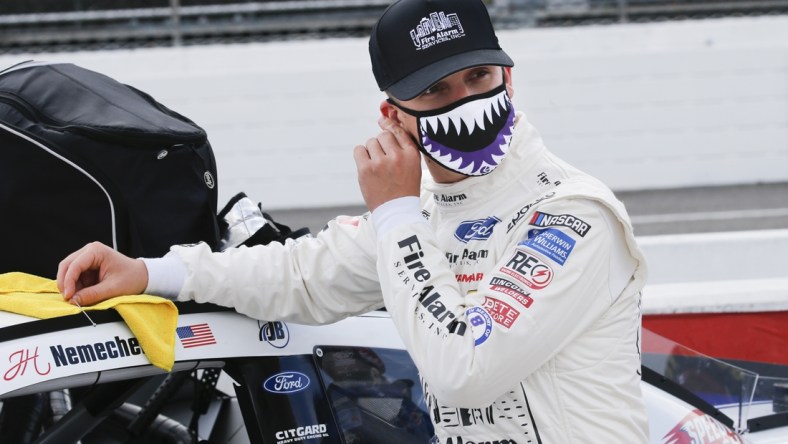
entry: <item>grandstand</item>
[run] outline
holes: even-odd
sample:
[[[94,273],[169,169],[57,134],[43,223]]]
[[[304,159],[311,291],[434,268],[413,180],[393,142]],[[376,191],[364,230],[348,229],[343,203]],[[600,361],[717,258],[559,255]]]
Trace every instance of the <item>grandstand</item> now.
[[[4,0],[0,5],[0,53],[75,51],[97,49],[130,48],[279,40],[366,36],[375,20],[392,0],[305,0],[235,1],[205,0]],[[650,21],[788,14],[788,0],[487,0],[491,15],[498,28],[513,28],[625,23]]]

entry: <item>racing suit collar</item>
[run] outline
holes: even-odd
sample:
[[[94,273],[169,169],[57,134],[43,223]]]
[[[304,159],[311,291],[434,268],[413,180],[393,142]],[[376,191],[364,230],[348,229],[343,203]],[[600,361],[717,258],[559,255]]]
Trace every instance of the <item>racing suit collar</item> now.
[[[535,154],[545,149],[541,137],[527,119],[524,113],[516,111],[514,131],[510,151],[503,160],[499,167],[487,175],[469,177],[454,183],[446,184],[436,183],[428,174],[424,174],[423,188],[433,194],[433,198],[437,207],[449,211],[461,211],[480,202],[486,202],[493,196],[502,192],[507,185],[516,182],[530,166],[528,159],[533,159]]]

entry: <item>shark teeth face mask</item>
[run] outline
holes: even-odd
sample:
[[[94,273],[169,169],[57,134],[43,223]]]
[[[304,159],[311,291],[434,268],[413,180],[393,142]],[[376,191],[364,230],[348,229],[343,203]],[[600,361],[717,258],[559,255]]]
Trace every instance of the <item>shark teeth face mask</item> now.
[[[498,166],[508,151],[514,124],[514,108],[503,84],[487,93],[470,96],[437,110],[423,111],[410,110],[395,103],[397,107],[417,118],[420,137],[420,147],[424,153],[436,162],[448,169],[469,176],[482,176],[490,173]]]

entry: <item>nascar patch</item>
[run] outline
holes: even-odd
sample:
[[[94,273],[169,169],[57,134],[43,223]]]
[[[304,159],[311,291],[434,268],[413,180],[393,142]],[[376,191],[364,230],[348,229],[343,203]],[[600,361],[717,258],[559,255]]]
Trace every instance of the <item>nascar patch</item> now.
[[[557,226],[569,228],[582,237],[584,237],[590,229],[590,225],[581,219],[569,214],[555,215],[537,211],[532,216],[529,224],[538,227],[544,227]]]
[[[563,266],[574,248],[576,242],[573,238],[557,229],[551,228],[540,230],[535,229],[528,232],[529,237],[517,245],[528,248],[540,253],[562,266]]]

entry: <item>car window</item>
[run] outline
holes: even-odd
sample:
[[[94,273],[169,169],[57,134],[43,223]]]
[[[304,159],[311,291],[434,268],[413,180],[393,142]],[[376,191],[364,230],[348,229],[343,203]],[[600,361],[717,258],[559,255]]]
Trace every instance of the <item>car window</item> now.
[[[379,444],[428,443],[433,435],[433,430],[416,369],[407,353],[402,350],[362,347],[334,346],[319,346],[314,348],[314,356],[324,390],[339,428],[344,443],[351,444],[375,442]]]

